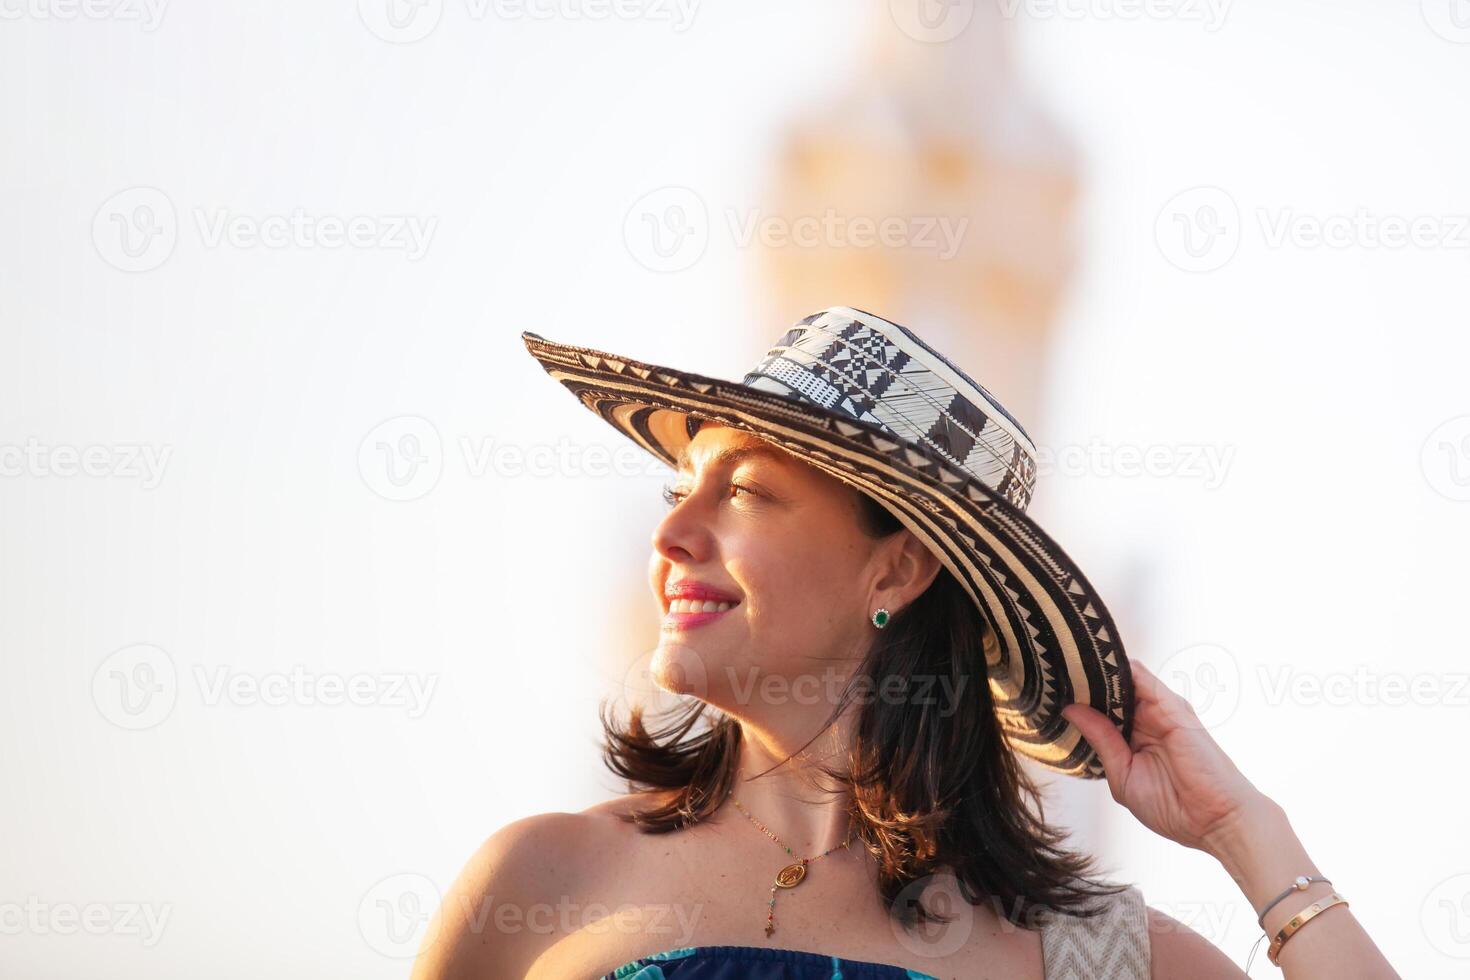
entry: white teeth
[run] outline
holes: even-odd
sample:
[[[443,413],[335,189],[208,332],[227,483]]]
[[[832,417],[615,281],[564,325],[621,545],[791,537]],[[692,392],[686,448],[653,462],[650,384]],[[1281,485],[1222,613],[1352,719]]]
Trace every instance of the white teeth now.
[[[688,599],[672,599],[669,608],[669,613],[723,612],[733,607],[734,603],[723,601]]]

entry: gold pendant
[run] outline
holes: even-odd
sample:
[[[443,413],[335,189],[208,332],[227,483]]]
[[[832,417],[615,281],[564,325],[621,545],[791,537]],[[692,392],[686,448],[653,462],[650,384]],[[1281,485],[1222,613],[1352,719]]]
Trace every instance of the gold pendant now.
[[[775,885],[784,888],[791,888],[801,883],[806,875],[806,864],[798,862],[782,868],[778,873],[775,879]]]

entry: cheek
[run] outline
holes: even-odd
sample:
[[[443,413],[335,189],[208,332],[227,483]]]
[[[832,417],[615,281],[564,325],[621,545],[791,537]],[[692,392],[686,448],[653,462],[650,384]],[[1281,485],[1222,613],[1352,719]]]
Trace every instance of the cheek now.
[[[797,555],[787,553],[759,562],[748,561],[730,566],[745,592],[745,617],[753,635],[761,639],[764,648],[771,650],[810,648],[832,634],[852,615],[853,595],[850,585],[857,573],[844,562],[834,561],[831,550],[823,552],[819,543],[811,554]]]

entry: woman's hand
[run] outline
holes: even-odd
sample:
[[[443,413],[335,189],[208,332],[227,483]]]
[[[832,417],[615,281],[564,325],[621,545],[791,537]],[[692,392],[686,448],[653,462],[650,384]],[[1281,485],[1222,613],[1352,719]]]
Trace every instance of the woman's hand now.
[[[1219,859],[1254,909],[1261,909],[1297,875],[1322,875],[1295,834],[1283,810],[1249,783],[1205,729],[1189,703],[1136,661],[1131,663],[1136,699],[1131,747],[1107,717],[1086,705],[1070,705],[1061,712],[1095,748],[1104,767],[1112,796],[1151,830],[1175,842],[1206,852]],[[1283,946],[1279,964],[1288,980],[1310,977],[1396,980],[1400,978],[1349,910],[1339,906]],[[1265,934],[1273,936],[1304,903],[1321,898],[1335,886],[1315,881],[1295,902],[1271,907],[1265,920]],[[1203,976],[1198,951],[1185,949],[1168,936],[1151,940],[1162,955],[1155,958],[1156,968],[1169,956],[1189,963],[1187,976]],[[1245,976],[1237,970],[1221,965],[1219,976]]]
[[[1108,718],[1088,705],[1074,704],[1064,708],[1061,714],[1078,728],[1097,753],[1105,769],[1112,796],[1149,829],[1182,845],[1213,853],[1212,840],[1242,820],[1243,815],[1270,801],[1241,773],[1207,731],[1190,704],[1137,661],[1130,661],[1136,696],[1131,747]]]

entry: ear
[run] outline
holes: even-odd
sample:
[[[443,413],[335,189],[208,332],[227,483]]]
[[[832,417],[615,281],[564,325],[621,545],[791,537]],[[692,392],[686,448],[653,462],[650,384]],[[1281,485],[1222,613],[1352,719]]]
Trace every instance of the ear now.
[[[894,534],[889,544],[891,548],[884,572],[873,586],[878,603],[896,611],[908,605],[928,588],[938,574],[942,563],[910,530],[906,528]]]

